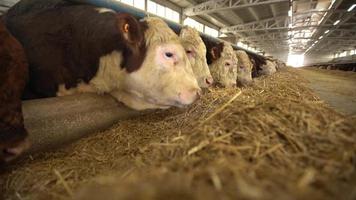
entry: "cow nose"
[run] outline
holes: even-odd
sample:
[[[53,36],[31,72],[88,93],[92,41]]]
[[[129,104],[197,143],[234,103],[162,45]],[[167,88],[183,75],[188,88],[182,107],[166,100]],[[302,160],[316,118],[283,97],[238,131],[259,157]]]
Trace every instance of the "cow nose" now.
[[[200,88],[194,88],[190,89],[180,92],[178,96],[179,96],[179,102],[182,104],[187,105],[192,103],[200,97],[202,92]]]
[[[211,77],[207,77],[205,80],[205,81],[207,84],[208,85],[212,85],[213,83],[213,78]]]

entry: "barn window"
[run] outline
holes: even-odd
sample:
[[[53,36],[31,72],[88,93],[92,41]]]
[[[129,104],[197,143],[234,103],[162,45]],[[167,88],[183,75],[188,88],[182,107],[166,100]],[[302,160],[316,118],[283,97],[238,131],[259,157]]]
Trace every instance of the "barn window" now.
[[[161,5],[150,0],[146,1],[148,2],[147,7],[147,11],[154,14],[167,19],[175,22],[178,23],[180,22],[180,14],[177,12],[167,7]],[[142,0],[134,0],[137,1],[144,1]]]
[[[172,21],[179,23],[180,21],[180,14],[178,12],[174,11],[172,11]]]
[[[134,0],[134,5],[133,6],[142,10],[145,10],[145,0]]]
[[[156,14],[161,17],[165,17],[165,7],[159,4],[157,4],[157,10]]]
[[[146,2],[148,2],[147,7],[147,11],[151,13],[156,14],[156,10],[157,4],[156,3],[149,0]]]
[[[197,29],[198,31],[203,32],[204,30],[204,25],[191,18],[190,19],[189,17],[185,19],[183,23],[185,25],[187,25]]]
[[[133,6],[133,0],[120,0],[122,3]]]
[[[218,30],[211,28],[207,26],[205,26],[204,32],[209,35],[214,37],[218,37],[218,33],[219,34]]]
[[[347,54],[347,52],[345,51],[341,53],[339,57],[345,57]]]

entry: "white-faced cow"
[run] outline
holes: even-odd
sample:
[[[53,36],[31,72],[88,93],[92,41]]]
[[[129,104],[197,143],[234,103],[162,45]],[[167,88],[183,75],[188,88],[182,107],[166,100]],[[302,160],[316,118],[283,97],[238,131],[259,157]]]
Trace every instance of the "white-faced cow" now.
[[[211,86],[213,82],[213,79],[210,72],[206,57],[206,47],[203,41],[200,36],[199,32],[195,29],[188,26],[184,26],[180,31],[179,36],[182,42],[183,47],[184,47],[189,60],[196,78],[200,87],[205,88]]]
[[[28,66],[24,50],[20,44],[6,29],[2,20],[0,18],[0,163],[9,161],[13,159],[28,147],[27,135],[23,122],[21,102],[21,98],[28,76]]]
[[[252,84],[253,80],[252,77],[252,73],[253,65],[248,55],[245,51],[241,50],[237,50],[236,52],[236,56],[238,60],[238,63],[237,84],[242,86],[246,86]]]
[[[270,59],[266,59],[266,64],[262,65],[261,67],[261,71],[259,71],[259,74],[264,75],[271,75],[276,72],[276,67],[275,63],[271,60]]]
[[[206,46],[207,50],[207,55],[206,53],[207,60],[208,66],[209,64],[210,71],[215,82],[225,87],[232,87],[236,86],[237,72],[237,63],[238,63],[235,52],[234,52],[232,47],[229,43],[225,42],[216,42],[206,39],[208,38],[203,37],[203,40]]]
[[[185,52],[177,35],[160,18],[148,18],[140,22],[130,15],[123,13],[117,13],[108,9],[104,9],[89,5],[74,4],[60,0],[34,0],[30,1],[22,0],[9,10],[5,18],[6,24],[9,29],[24,47],[29,63],[29,79],[23,94],[23,99],[39,98],[68,95],[80,92],[108,93],[131,108],[139,110],[160,108],[179,107],[192,104],[199,95],[200,90]],[[6,132],[4,139],[8,140],[6,135],[25,134],[25,129],[15,130],[13,125],[8,129],[0,130],[1,132]],[[9,89],[10,94],[17,85],[22,85],[21,80]],[[17,96],[19,102],[21,96]],[[24,126],[21,120],[20,125]]]

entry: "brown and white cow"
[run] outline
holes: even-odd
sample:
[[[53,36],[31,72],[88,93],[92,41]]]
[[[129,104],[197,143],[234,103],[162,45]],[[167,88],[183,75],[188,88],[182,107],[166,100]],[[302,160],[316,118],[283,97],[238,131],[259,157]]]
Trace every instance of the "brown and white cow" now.
[[[27,99],[69,95],[80,92],[108,93],[131,108],[139,110],[160,108],[164,109],[173,106],[181,107],[193,103],[199,95],[200,89],[179,37],[160,18],[147,18],[140,23],[130,15],[122,13],[116,13],[111,10],[98,8],[90,5],[72,4],[65,1],[57,0],[50,1],[44,0],[34,0],[30,1],[22,0],[8,11],[6,18],[6,24],[12,33],[23,44],[29,63],[29,80],[23,94],[23,99]],[[9,124],[9,128],[1,129],[0,137],[5,141],[9,141],[11,135],[27,135],[24,128],[17,130],[15,126]],[[26,79],[24,77],[9,88],[7,92],[11,94],[17,92],[16,101],[20,102],[21,94],[16,88],[22,86]],[[9,112],[19,111],[14,120],[19,120],[20,127],[24,127],[21,112],[14,106]],[[4,118],[12,116],[5,113]],[[5,104],[0,107],[10,106]]]
[[[187,56],[178,36],[174,33],[162,19],[154,17],[149,17],[142,20],[148,27],[145,33],[147,52],[145,59],[139,70],[125,75],[118,89],[114,90],[111,94],[119,100],[131,107],[139,110],[153,108],[168,108],[172,106],[176,106],[180,107],[193,103],[200,94],[201,90],[195,77],[191,66]]]
[[[196,78],[198,81],[199,86],[203,88],[206,88],[212,85],[213,81],[213,79],[210,72],[206,57],[206,47],[203,41],[200,36],[199,32],[195,29],[188,26],[184,26],[180,31],[179,36],[182,42],[183,47],[184,47],[189,60]]]
[[[230,44],[226,42],[217,42],[209,40],[203,36],[203,40],[206,46],[207,50],[207,55],[206,53],[207,60],[208,66],[209,64],[210,71],[215,82],[225,87],[232,87],[236,86],[237,72],[237,63],[238,63],[235,52]]]
[[[259,74],[264,75],[271,75],[275,73],[276,71],[276,67],[275,63],[271,60],[270,59],[266,59],[266,64],[262,65],[261,67],[261,71],[259,71]]]
[[[0,163],[9,161],[13,159],[28,147],[27,134],[24,126],[22,113],[21,98],[28,76],[28,66],[24,50],[20,44],[6,29],[2,20],[0,18]]]
[[[252,74],[253,65],[248,55],[245,51],[241,50],[237,50],[236,52],[236,56],[238,60],[238,64],[237,83],[238,85],[245,86],[249,85],[253,83]]]

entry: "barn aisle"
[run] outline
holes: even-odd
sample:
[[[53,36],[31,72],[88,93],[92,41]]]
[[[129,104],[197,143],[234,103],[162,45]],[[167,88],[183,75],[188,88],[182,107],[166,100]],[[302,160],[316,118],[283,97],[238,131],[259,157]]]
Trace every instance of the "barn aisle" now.
[[[299,73],[310,82],[309,84],[310,88],[314,90],[322,100],[323,100],[338,111],[344,114],[349,115],[356,115],[356,73],[350,71],[330,70],[311,68],[300,68]]]

